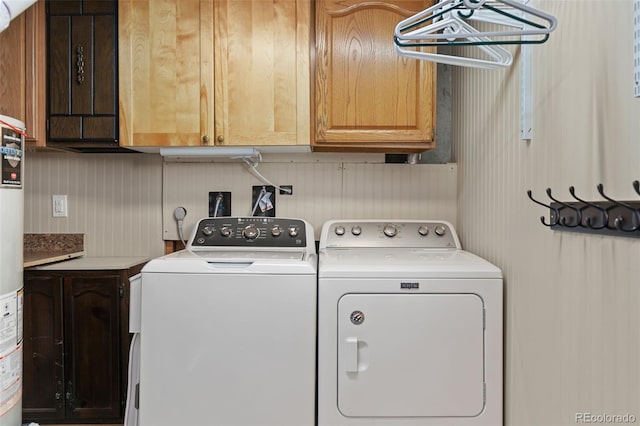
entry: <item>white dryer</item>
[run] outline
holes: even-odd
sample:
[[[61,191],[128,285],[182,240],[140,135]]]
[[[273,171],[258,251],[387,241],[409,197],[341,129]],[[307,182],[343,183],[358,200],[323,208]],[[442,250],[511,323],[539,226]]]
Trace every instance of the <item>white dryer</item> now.
[[[132,348],[129,395],[125,425],[159,426],[313,426],[315,422],[315,387],[317,259],[313,229],[306,221],[295,219],[255,217],[237,218],[221,217],[200,220],[187,249],[150,261],[132,283],[131,298],[131,328],[137,333]]]
[[[322,229],[319,250],[318,285],[318,426],[500,426],[503,418],[503,296],[501,271],[490,263],[462,249],[453,226],[445,221],[402,221],[356,220],[327,222]]]

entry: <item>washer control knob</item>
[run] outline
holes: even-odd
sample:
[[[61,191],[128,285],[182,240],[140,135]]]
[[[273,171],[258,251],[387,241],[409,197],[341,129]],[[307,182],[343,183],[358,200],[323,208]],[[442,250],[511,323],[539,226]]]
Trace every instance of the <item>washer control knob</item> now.
[[[282,232],[282,228],[278,225],[275,225],[271,230],[271,235],[274,237],[278,237],[280,236]]]
[[[345,234],[345,228],[342,226],[340,225],[335,228],[335,234],[339,236],[341,236]]]
[[[397,234],[397,228],[395,225],[389,224],[385,226],[383,230],[384,234],[388,237],[395,237]]]
[[[423,225],[418,228],[418,233],[422,236],[427,236],[429,232],[429,230],[428,226],[424,225]]]
[[[435,231],[436,235],[440,236],[444,236],[446,232],[446,228],[444,227],[445,226],[439,225],[435,227]]]
[[[357,226],[352,227],[351,232],[354,236],[359,236],[362,232],[362,230],[360,226],[356,225]]]
[[[296,226],[292,226],[288,228],[288,233],[290,237],[294,238],[298,236],[299,232],[299,228]]]
[[[231,234],[231,228],[227,226],[223,226],[220,230],[220,232],[221,236],[225,237],[229,237]]]
[[[247,225],[243,230],[243,235],[246,239],[251,240],[255,239],[258,237],[259,233],[259,229],[254,225]]]
[[[206,226],[202,229],[202,233],[206,236],[208,236],[212,235],[214,230],[213,229],[211,226]]]

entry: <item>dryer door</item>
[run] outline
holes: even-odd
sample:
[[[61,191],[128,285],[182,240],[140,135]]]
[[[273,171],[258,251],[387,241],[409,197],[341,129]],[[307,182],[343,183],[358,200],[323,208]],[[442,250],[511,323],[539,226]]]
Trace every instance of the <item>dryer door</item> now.
[[[338,301],[338,408],[345,417],[455,417],[480,415],[484,407],[484,308],[482,299],[477,294],[346,294]]]

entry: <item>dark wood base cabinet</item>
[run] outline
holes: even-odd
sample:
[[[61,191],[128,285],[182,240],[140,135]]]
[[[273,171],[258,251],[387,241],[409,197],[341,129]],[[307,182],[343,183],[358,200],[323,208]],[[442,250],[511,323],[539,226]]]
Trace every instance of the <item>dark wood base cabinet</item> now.
[[[125,270],[89,271],[48,271],[26,270],[24,274],[24,327],[23,422],[31,421],[43,423],[122,423],[126,396],[129,339],[128,326],[129,298],[129,277],[139,272],[142,264]]]

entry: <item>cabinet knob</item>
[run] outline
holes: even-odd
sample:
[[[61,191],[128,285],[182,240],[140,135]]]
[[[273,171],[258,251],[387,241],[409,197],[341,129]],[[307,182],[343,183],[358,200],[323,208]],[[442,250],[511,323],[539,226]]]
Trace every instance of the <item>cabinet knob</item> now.
[[[223,135],[220,135],[217,137],[217,141],[220,143],[224,142],[224,137]]]
[[[208,135],[204,135],[202,138],[203,143],[209,143],[210,139]]]

